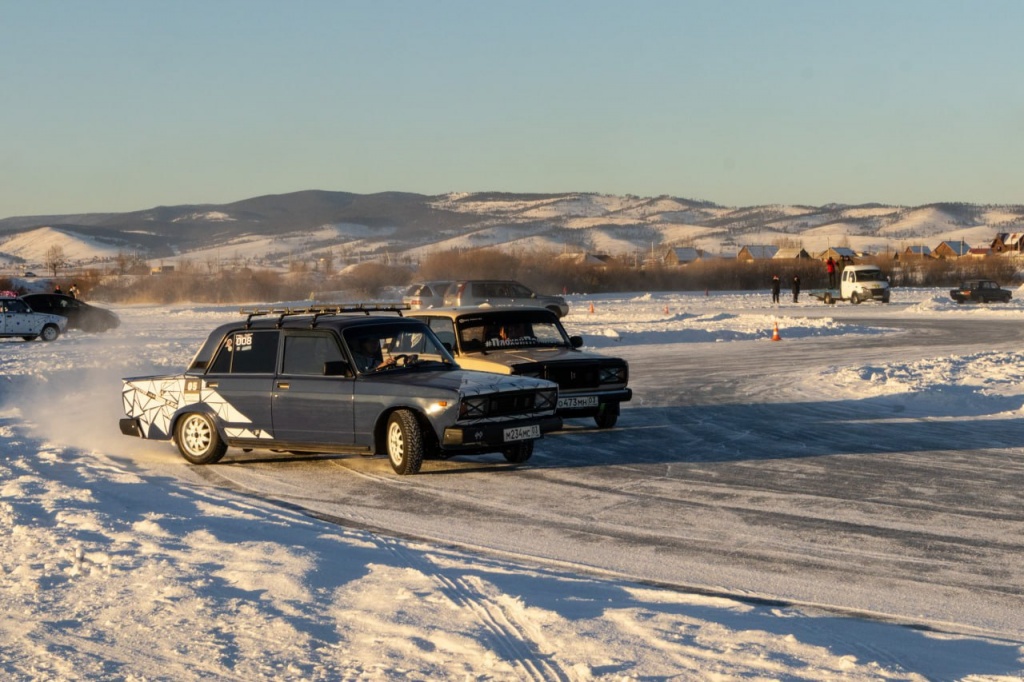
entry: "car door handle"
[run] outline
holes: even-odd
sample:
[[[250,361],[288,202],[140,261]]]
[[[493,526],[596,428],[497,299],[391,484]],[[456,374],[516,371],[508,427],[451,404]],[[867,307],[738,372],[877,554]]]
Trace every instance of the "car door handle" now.
[[[286,390],[290,388],[290,383],[288,382],[278,382],[277,384],[277,388],[280,389]]]
[[[207,381],[206,383],[206,387],[209,388],[216,388],[220,385],[218,381]]]

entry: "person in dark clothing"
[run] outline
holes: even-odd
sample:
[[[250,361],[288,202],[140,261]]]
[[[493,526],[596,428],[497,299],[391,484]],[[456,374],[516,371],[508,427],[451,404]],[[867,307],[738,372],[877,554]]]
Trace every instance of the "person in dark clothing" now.
[[[829,256],[826,262],[826,267],[828,276],[829,284],[830,289],[836,287],[836,263],[832,257],[833,256]]]
[[[800,291],[800,279],[799,275],[794,275],[792,282],[792,288],[793,302],[796,303],[798,302],[798,298]]]
[[[772,278],[771,292],[772,298],[772,303],[779,303],[780,301],[781,281],[778,275],[776,273]]]

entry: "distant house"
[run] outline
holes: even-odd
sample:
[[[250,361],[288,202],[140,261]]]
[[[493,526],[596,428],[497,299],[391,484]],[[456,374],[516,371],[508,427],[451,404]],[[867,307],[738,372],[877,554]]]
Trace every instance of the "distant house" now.
[[[175,271],[175,265],[160,265],[158,266],[154,266],[151,270],[151,274],[155,275],[162,274],[169,274]]]
[[[825,261],[830,257],[839,264],[853,264],[856,254],[850,247],[831,247],[821,253],[816,257],[820,260]]]
[[[736,254],[732,253],[724,254],[716,254],[706,251],[702,251],[698,261],[703,262],[711,262],[734,261],[736,260]]]
[[[958,241],[944,241],[937,246],[932,252],[933,258],[948,259],[959,258],[967,254],[969,250],[969,246],[962,240]]]
[[[906,248],[902,255],[905,258],[925,258],[930,257],[931,253],[930,248],[924,245],[914,245]]]
[[[787,259],[810,259],[811,257],[805,249],[801,248],[779,248],[778,250],[772,258],[776,260]]]
[[[998,233],[994,239],[990,246],[992,252],[997,254],[1007,252],[1021,252],[1024,248],[1024,233]]]
[[[983,258],[988,257],[992,255],[992,249],[988,247],[975,247],[968,250],[967,256],[973,258]]]
[[[757,260],[769,260],[773,258],[778,251],[780,247],[765,245],[753,245],[751,246],[745,246],[740,249],[736,257],[737,261],[745,262],[749,262]]]
[[[686,265],[697,261],[704,255],[702,250],[691,247],[676,247],[669,249],[665,256],[664,261],[665,265]]]
[[[611,262],[611,257],[605,254],[583,253],[564,253],[558,255],[556,258],[559,262],[574,265],[583,265],[606,266]]]

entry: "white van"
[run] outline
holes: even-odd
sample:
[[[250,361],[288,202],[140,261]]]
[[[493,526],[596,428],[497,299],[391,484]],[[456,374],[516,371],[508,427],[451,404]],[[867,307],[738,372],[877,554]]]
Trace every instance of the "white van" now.
[[[840,295],[842,300],[848,300],[855,305],[863,301],[874,300],[888,303],[890,299],[890,288],[888,280],[876,265],[847,265],[842,272]]]

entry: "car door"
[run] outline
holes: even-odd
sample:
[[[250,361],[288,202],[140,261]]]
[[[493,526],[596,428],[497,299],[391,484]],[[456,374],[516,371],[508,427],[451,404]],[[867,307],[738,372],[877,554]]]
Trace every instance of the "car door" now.
[[[277,362],[280,330],[240,330],[228,334],[222,342],[204,378],[205,388],[210,390],[203,402],[215,412],[226,436],[233,439],[262,440],[273,437],[273,429],[271,401]]]
[[[329,331],[290,330],[285,333],[281,371],[275,379],[273,395],[273,420],[275,439],[294,443],[351,445],[354,440],[352,395],[354,378],[341,376],[328,376],[324,375],[325,363],[345,360],[336,337]]]
[[[27,303],[18,299],[6,299],[3,303],[4,308],[3,315],[3,333],[8,336],[33,336],[38,335],[42,328],[45,319],[33,313]]]

